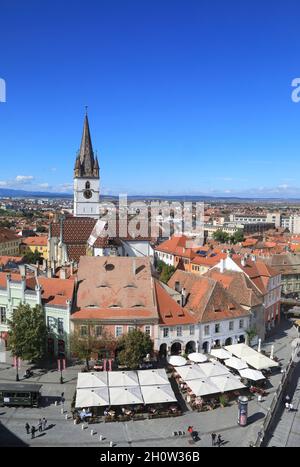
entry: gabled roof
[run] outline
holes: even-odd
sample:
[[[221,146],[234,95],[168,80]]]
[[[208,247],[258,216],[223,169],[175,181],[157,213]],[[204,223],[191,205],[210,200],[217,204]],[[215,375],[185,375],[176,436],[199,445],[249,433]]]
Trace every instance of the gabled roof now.
[[[197,322],[196,317],[192,314],[185,308],[178,304],[176,300],[170,296],[164,287],[155,279],[155,286],[157,305],[160,321],[159,321],[161,325],[170,325],[193,324]]]
[[[242,265],[243,257],[237,255],[233,255],[232,259],[247,275],[261,292],[264,294],[267,292],[268,288],[269,280],[274,277],[280,274],[275,268],[273,268],[264,262],[260,260],[256,260],[254,261],[250,259],[245,260],[245,266]]]
[[[248,316],[248,312],[244,310],[224,288],[220,283],[206,276],[200,276],[190,273],[185,272],[177,269],[167,285],[174,288],[177,281],[179,283],[181,288],[185,288],[187,299],[185,307],[193,314],[199,322],[220,321],[226,319],[230,319],[244,316]]]
[[[9,241],[9,242],[15,240],[20,240],[20,238],[21,237],[17,236],[16,232],[6,228],[0,228],[0,243],[5,243]]]

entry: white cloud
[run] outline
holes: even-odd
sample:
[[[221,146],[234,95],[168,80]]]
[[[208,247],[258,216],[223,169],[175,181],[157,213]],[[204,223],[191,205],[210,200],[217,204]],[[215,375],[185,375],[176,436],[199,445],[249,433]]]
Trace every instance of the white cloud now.
[[[46,189],[50,189],[51,187],[52,186],[48,183],[42,183],[38,185],[40,188]]]
[[[0,187],[4,187],[8,186],[8,182],[6,181],[0,181]]]
[[[34,181],[34,177],[30,175],[29,176],[23,175],[17,175],[15,181],[19,184],[23,184],[30,183],[33,179]]]

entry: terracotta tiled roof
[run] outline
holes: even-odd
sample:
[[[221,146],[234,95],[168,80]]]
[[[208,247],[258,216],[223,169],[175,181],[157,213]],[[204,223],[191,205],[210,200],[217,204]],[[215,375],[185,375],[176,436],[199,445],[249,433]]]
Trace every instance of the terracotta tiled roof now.
[[[42,288],[42,301],[44,305],[68,306],[66,304],[67,299],[72,301],[74,290],[75,281],[72,279],[46,278],[42,277],[38,277],[38,281]]]
[[[242,262],[243,258],[239,256],[235,255],[232,258],[235,262],[247,275],[261,292],[265,294],[267,291],[270,278],[272,278],[280,274],[277,270],[273,268],[264,262],[260,260],[253,261],[248,259],[246,261],[245,266],[242,266]]]
[[[16,235],[16,232],[6,228],[0,228],[0,243],[4,243],[10,241],[16,240],[20,240],[20,237]]]
[[[157,303],[158,311],[160,320],[160,324],[164,325],[168,325],[193,324],[197,322],[196,317],[190,313],[187,309],[178,304],[168,293],[161,284],[157,281],[155,281],[155,287]]]
[[[30,246],[47,246],[48,240],[46,236],[38,236],[34,237],[29,237],[22,239],[22,244]]]
[[[200,322],[220,321],[226,319],[230,319],[249,315],[249,313],[240,306],[229,293],[225,290],[221,284],[214,280],[204,276],[200,276],[182,271],[176,270],[168,284],[170,287],[175,288],[176,281],[180,283],[180,287],[185,288],[187,296],[187,301],[185,306],[191,313],[195,315],[196,319]]]
[[[71,320],[87,320],[91,319],[104,320],[107,322],[118,322],[122,321],[127,322],[133,320],[143,320],[147,319],[147,321],[151,320],[158,321],[158,315],[154,316],[152,311],[148,309],[123,309],[99,308],[82,308],[71,315]]]
[[[5,266],[9,263],[15,263],[17,264],[22,262],[23,258],[23,256],[7,256],[3,255],[5,256],[0,256],[0,265]]]

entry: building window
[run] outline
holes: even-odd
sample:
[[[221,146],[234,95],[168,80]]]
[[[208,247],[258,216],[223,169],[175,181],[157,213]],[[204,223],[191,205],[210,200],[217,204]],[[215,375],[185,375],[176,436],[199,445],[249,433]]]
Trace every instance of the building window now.
[[[64,333],[63,318],[58,318],[58,334],[62,334]]]
[[[6,324],[6,308],[4,307],[0,307],[0,323],[2,324]]]
[[[239,323],[239,329],[243,329],[244,327],[244,320],[240,320]]]
[[[56,321],[54,317],[48,316],[47,319],[47,326],[48,332],[53,332],[56,326]]]
[[[164,328],[163,331],[163,336],[164,338],[168,338],[169,336],[169,328]]]
[[[229,323],[229,330],[232,331],[234,330],[234,323],[235,322],[231,321]]]
[[[96,337],[100,337],[102,333],[102,326],[98,325],[96,325],[95,328],[95,335]]]
[[[215,332],[216,334],[220,333],[220,324],[216,324],[215,327]]]
[[[205,336],[209,336],[210,334],[210,327],[209,325],[205,325],[204,330],[204,334]]]
[[[127,331],[130,332],[134,330],[135,330],[135,326],[131,325],[128,325],[127,327]]]
[[[115,336],[118,337],[122,336],[123,332],[123,326],[116,326],[115,329]]]
[[[150,325],[146,325],[144,329],[145,329],[145,334],[149,336],[151,336],[151,327]]]
[[[182,326],[178,326],[177,329],[177,337],[181,337],[182,335]]]
[[[189,327],[190,335],[195,335],[195,326],[194,325],[190,325]]]
[[[83,325],[81,326],[80,327],[80,336],[83,337],[87,337],[88,332],[87,331],[87,326]]]

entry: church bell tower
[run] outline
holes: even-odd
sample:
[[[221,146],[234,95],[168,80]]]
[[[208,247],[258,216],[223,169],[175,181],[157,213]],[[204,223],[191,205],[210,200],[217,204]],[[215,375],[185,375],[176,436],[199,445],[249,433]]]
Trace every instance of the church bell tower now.
[[[99,200],[100,190],[100,184],[98,159],[94,157],[87,113],[85,117],[82,137],[80,149],[75,162],[74,173],[74,217],[89,217],[98,219],[99,215],[100,199]]]

